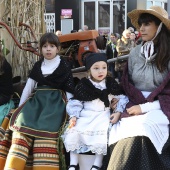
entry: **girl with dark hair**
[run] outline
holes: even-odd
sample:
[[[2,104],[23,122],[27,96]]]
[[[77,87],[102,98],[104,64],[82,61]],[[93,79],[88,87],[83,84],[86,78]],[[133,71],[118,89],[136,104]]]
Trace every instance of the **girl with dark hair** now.
[[[168,14],[161,6],[153,6],[147,10],[134,10],[128,13],[132,23],[140,32],[142,40],[142,43],[131,50],[128,60],[128,64],[123,74],[122,81],[122,85],[125,92],[129,99],[129,103],[128,103],[120,121],[114,125],[112,127],[109,139],[109,144],[112,152],[107,170],[144,170],[142,169],[151,170],[167,170],[170,166],[170,154],[169,152],[170,148],[169,131],[170,109],[170,49],[170,21],[168,18]]]
[[[60,169],[65,170],[64,165],[61,158],[61,154],[64,150],[60,150],[60,132],[65,121],[66,115],[65,109],[66,105],[66,98],[69,99],[72,95],[74,88],[72,73],[68,63],[62,58],[58,54],[60,47],[60,43],[58,38],[55,34],[51,33],[46,33],[40,38],[40,43],[41,59],[35,63],[29,75],[26,85],[24,89],[20,100],[19,107],[14,113],[11,118],[10,124],[10,128],[13,132],[12,143],[11,147],[9,151],[4,169],[12,169],[23,170],[27,168],[31,168],[39,170],[47,169],[50,170],[59,170],[59,163],[61,165]]]

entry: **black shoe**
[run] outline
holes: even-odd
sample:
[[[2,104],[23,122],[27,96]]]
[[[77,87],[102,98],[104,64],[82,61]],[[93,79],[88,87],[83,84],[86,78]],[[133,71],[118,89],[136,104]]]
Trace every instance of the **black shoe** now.
[[[68,167],[68,170],[69,170],[69,168],[74,167],[76,169],[74,170],[78,170],[78,165],[71,165]]]
[[[90,170],[92,170],[92,168],[96,168],[94,169],[99,170],[101,169],[97,166],[93,165]]]

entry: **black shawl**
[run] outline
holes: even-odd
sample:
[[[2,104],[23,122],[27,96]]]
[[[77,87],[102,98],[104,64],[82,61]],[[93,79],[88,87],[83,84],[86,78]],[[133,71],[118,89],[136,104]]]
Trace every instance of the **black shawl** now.
[[[41,65],[43,60],[36,62],[29,76],[31,78],[37,82],[38,82],[38,86],[46,85],[48,86],[72,93],[74,92],[74,85],[72,73],[69,65],[66,60],[65,61],[62,57],[59,65],[54,71],[52,74],[45,77],[43,75],[41,69]]]
[[[94,100],[98,98],[102,101],[103,101],[106,107],[110,106],[109,105],[108,95],[110,94],[114,95],[118,95],[122,94],[122,91],[118,83],[111,77],[107,77],[106,80],[106,89],[101,90],[97,88],[92,84],[90,80],[86,78],[82,78],[78,84],[77,85],[75,89],[74,98],[72,99],[76,99],[82,101],[90,101]]]

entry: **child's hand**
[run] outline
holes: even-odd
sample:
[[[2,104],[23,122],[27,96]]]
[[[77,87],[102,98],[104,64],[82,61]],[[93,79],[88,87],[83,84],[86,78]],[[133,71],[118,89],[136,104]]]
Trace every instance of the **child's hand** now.
[[[142,111],[140,105],[136,105],[131,107],[127,109],[126,109],[128,113],[128,114],[133,115],[138,115],[142,113]]]
[[[110,117],[110,122],[113,124],[117,123],[120,118],[121,113],[119,112],[115,112],[117,113],[113,113]]]
[[[114,111],[116,107],[119,100],[120,99],[115,98],[114,97],[111,101],[110,107],[111,107]]]
[[[72,117],[69,122],[69,127],[67,128],[71,128],[76,125],[76,122],[77,118],[76,117]]]

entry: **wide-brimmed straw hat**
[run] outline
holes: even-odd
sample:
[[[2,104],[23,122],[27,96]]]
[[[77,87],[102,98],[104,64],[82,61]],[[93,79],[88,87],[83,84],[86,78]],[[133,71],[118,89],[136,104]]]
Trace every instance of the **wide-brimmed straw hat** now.
[[[146,13],[151,14],[160,19],[165,26],[166,26],[169,31],[170,29],[170,20],[168,18],[168,14],[166,10],[159,6],[151,6],[150,8],[145,10],[141,9],[137,9],[133,10],[132,11],[128,13],[128,16],[131,20],[132,25],[138,29],[140,28],[138,24],[138,19],[141,14]]]

